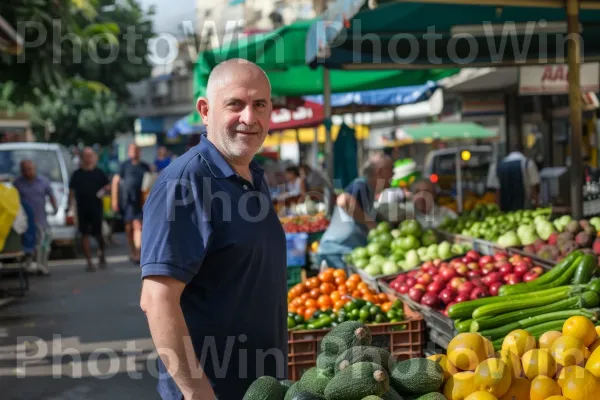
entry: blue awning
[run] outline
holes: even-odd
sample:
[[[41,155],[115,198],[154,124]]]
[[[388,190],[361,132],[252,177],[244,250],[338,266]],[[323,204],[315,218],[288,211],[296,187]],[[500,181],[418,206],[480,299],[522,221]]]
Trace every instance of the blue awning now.
[[[415,103],[428,100],[439,86],[436,82],[430,81],[423,85],[409,86],[364,91],[333,94],[331,99],[332,107],[343,107],[351,105],[378,106],[384,107],[388,106],[392,107]],[[305,100],[320,104],[323,104],[323,95],[315,95],[311,96],[303,96]]]
[[[164,132],[164,121],[163,117],[141,117],[136,120],[136,132],[141,133],[160,133]]]
[[[206,127],[203,125],[197,125],[191,124],[189,120],[191,116],[187,116],[177,121],[171,129],[167,132],[167,136],[171,138],[177,137],[177,136],[181,135],[202,134],[206,133]]]

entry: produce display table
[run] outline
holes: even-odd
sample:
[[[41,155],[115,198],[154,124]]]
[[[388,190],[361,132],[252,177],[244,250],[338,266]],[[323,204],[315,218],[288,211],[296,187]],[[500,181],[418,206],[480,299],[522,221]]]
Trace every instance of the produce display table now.
[[[367,325],[371,331],[373,345],[387,349],[399,361],[422,356],[425,345],[424,324],[423,315],[404,304],[406,320],[394,323],[371,324]],[[288,331],[288,378],[295,381],[307,370],[316,365],[316,359],[320,352],[320,341],[331,329]]]

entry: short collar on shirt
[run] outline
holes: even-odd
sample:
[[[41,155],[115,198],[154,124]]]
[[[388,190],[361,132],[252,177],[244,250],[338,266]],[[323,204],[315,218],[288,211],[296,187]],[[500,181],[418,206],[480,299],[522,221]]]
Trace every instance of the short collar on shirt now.
[[[213,176],[218,179],[229,178],[237,175],[231,166],[227,162],[222,155],[211,141],[207,139],[206,135],[202,135],[200,142],[198,145],[198,152],[207,164]],[[252,161],[249,166],[253,176],[255,187],[262,181],[264,172],[255,161]]]

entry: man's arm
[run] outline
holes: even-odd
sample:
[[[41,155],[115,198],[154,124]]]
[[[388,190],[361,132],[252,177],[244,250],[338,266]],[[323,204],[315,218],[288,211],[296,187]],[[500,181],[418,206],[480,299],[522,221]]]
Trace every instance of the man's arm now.
[[[119,210],[119,191],[120,175],[116,173],[113,177],[112,182],[111,192],[112,208],[114,212],[118,212]]]
[[[55,214],[58,212],[58,208],[55,196],[54,195],[51,187],[49,183],[46,186],[46,195],[47,195],[52,206]]]
[[[341,208],[356,221],[361,224],[366,225],[370,230],[377,226],[376,222],[370,217],[366,214],[354,196],[349,193],[343,193],[338,196],[336,201],[337,205]]]
[[[185,283],[166,276],[151,276],[145,278],[143,284],[140,305],[147,318],[153,341],[160,354],[162,350],[168,350],[170,354],[176,356],[175,360],[166,357],[161,359],[183,394],[185,400],[195,399],[212,400],[215,396],[210,383],[203,371],[192,347],[189,333],[180,304],[180,297],[185,287]],[[202,376],[194,376],[199,372]]]

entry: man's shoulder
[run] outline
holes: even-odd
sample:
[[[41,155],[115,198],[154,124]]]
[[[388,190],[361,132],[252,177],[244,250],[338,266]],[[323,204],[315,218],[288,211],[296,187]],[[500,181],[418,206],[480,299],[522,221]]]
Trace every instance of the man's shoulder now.
[[[161,173],[159,177],[159,181],[163,181],[182,179],[186,179],[206,177],[212,176],[208,167],[198,152],[191,149],[179,157],[171,161],[169,165]]]

